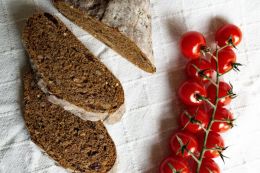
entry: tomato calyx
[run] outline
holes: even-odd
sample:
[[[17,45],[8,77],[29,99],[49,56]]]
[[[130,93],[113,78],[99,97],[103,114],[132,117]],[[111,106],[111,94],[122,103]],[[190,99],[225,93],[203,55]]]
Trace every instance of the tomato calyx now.
[[[186,145],[185,143],[184,145],[182,141],[177,135],[176,137],[179,143],[180,147],[179,151],[177,151],[177,155],[178,154],[181,152],[182,155],[184,155],[186,150],[187,154],[188,152],[190,156],[197,162],[198,162],[198,160],[196,156],[195,157],[195,153],[194,153],[188,149],[188,144],[189,146],[190,141],[187,141]]]
[[[234,123],[234,122],[236,119],[234,118],[232,113],[227,109],[223,107],[219,106],[218,106],[216,110],[215,114],[211,128],[211,132],[212,131],[219,133],[222,133],[227,132],[227,131],[235,126]],[[214,110],[212,109],[210,109],[208,113],[208,115],[213,113]]]
[[[230,88],[227,92],[227,95],[224,97],[230,97],[232,99],[236,98],[237,96],[238,95],[233,92],[233,86],[229,81]]]
[[[200,51],[203,56],[207,56],[205,55],[209,52],[211,52],[211,48],[205,45],[203,45],[200,47]]]
[[[212,107],[216,107],[215,106],[208,98],[201,95],[197,93],[196,95],[195,93],[195,98],[199,101],[203,101],[207,103]]]
[[[207,71],[211,69],[210,68],[206,68],[208,69],[199,70],[198,73],[200,77],[207,78],[209,76],[205,75],[206,70]]]
[[[192,133],[197,133],[200,131],[206,131],[206,128],[208,124],[209,120],[207,112],[201,107],[199,105],[197,108],[193,107],[189,107],[180,114],[180,122],[182,129],[188,131]]]
[[[233,85],[230,83],[229,82],[230,88],[227,92],[226,95],[223,96],[218,98],[220,100],[224,99],[228,97],[232,99],[236,98],[237,96],[238,95],[234,93],[233,89]]]
[[[191,133],[187,131],[180,130],[176,132],[175,132],[171,138],[170,141],[170,147],[172,151],[173,154],[182,158],[189,158],[190,156],[192,157],[196,157],[194,156],[198,151],[198,145],[197,138]]]
[[[230,158],[228,157],[223,154],[223,150],[224,151],[229,147],[227,146],[225,147],[217,146],[215,148],[211,148],[208,150],[213,150],[217,151],[220,157],[225,164],[225,158]]]
[[[239,67],[243,65],[240,63],[232,63],[231,65],[233,70],[237,72],[241,71],[240,70]]]
[[[236,49],[237,49],[237,48],[234,43],[232,38],[234,37],[232,36],[231,34],[226,42],[226,45],[230,46]]]
[[[172,173],[181,173],[183,170],[184,169],[176,170],[172,164],[168,162],[167,164],[170,169],[171,169]]]
[[[234,65],[237,66],[236,63],[237,63],[236,61],[237,57],[235,53],[232,49],[224,48],[222,49],[217,50],[219,51],[215,51],[211,57],[211,62],[212,68],[218,73],[221,75],[225,74],[230,71],[234,69],[233,68]],[[218,64],[218,69],[217,68],[217,62]],[[216,57],[217,56],[219,57]]]
[[[211,130],[208,134],[206,133],[200,133],[198,137],[201,142],[199,145],[199,150],[203,150],[205,151],[204,156],[206,158],[215,158],[220,156],[224,161],[225,156],[221,153],[226,150],[228,147],[225,146],[224,141],[220,134],[216,132],[212,131]],[[208,135],[206,144],[204,147],[202,141],[204,141],[206,135]]]
[[[191,172],[187,161],[184,159],[180,157],[170,155],[170,156],[167,157],[161,162],[159,170],[161,170],[158,172],[163,173],[189,173]]]
[[[194,115],[190,115],[187,111],[184,112],[185,116],[189,119],[189,122],[187,122],[183,128],[183,130],[187,127],[189,123],[200,125],[198,126],[202,126],[202,122],[200,120],[196,119],[196,117],[198,114],[198,107]]]
[[[232,118],[234,119],[225,118],[227,119],[223,119],[222,121],[228,123],[226,124],[230,126],[230,128],[233,128],[235,126],[234,121],[236,121],[236,119]],[[220,121],[221,121],[221,120],[220,119]]]
[[[199,59],[190,60],[187,64],[185,68],[186,73],[189,78],[194,80],[198,82],[203,84],[207,84],[210,81],[212,81],[212,76],[214,71],[211,67],[211,62],[210,62],[203,58],[197,58]]]
[[[214,122],[220,122],[225,123],[229,126],[231,127],[229,128],[233,128],[235,126],[234,121],[236,121],[236,119],[223,118],[225,119],[217,120],[215,118]]]
[[[206,97],[208,95],[206,95],[207,93],[205,87],[199,83],[194,80],[189,80],[182,83],[178,90],[178,94],[182,102],[186,105],[193,106],[197,106],[202,104],[204,102],[198,98],[202,97]]]
[[[200,69],[194,64],[191,65],[196,69],[199,76],[199,77],[204,78],[210,80],[210,76],[206,75],[206,72],[212,70],[209,68],[204,69]]]
[[[177,154],[182,153],[180,154],[184,155],[185,151],[189,153],[190,152],[187,147],[189,145],[190,141],[187,141],[187,143],[185,145],[179,136],[177,134],[176,136],[177,140],[180,146],[179,151],[178,149]]]
[[[216,96],[216,92],[217,86],[216,86],[212,84],[208,86],[207,91],[208,99],[213,105],[218,99],[218,105],[221,106],[225,106],[229,104],[230,104],[231,100],[235,98],[236,98],[237,95],[233,92],[233,87],[231,83],[229,83],[229,84],[223,81],[220,81],[219,84],[219,91],[218,96]]]

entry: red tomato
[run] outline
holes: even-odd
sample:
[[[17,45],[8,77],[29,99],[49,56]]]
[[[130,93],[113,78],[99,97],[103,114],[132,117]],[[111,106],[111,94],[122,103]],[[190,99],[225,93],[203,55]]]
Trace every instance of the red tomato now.
[[[204,86],[203,86],[196,82],[192,80],[188,80],[181,84],[180,89],[179,87],[178,93],[180,98],[184,104],[194,106],[200,105],[204,102],[203,101],[198,99],[198,95],[205,97],[206,97],[206,93],[207,94],[205,89]]]
[[[185,111],[183,111],[180,115],[180,123],[183,128],[186,128],[184,129],[193,133],[196,133],[202,130],[202,128],[206,128],[206,125],[207,127],[209,121],[207,113],[201,108],[200,108],[193,107],[189,108]],[[188,115],[184,112],[187,112],[189,115]],[[190,114],[191,117],[189,117]]]
[[[223,26],[218,29],[215,35],[215,40],[219,46],[223,46],[226,45],[226,40],[227,42],[231,35],[232,38],[232,41],[235,46],[239,44],[241,41],[242,37],[242,33],[240,29],[235,25],[231,24],[227,24]]]
[[[215,115],[214,119],[220,121],[224,121],[222,120],[226,121],[227,120],[231,122],[232,123],[233,119],[234,119],[232,113],[228,110],[227,109],[222,107],[218,107],[215,113]],[[211,127],[212,132],[213,131],[222,133],[227,131],[232,128],[232,124],[229,123],[225,122],[214,122]],[[212,113],[212,109],[209,114],[211,117]]]
[[[208,150],[204,153],[204,157],[207,158],[215,158],[221,155],[219,153],[217,150],[214,149],[217,147],[221,149],[221,148],[224,149],[225,145],[224,146],[224,142],[223,138],[217,133],[212,131],[210,131],[207,139],[206,148],[210,150]],[[199,138],[200,144],[199,148],[201,151],[203,142],[204,141],[205,133],[201,133],[198,138]]]
[[[192,153],[196,153],[198,148],[198,145],[197,140],[194,136],[194,135],[186,131],[180,131],[175,133],[174,133],[170,140],[170,147],[171,149],[175,156],[176,155],[182,157],[189,157],[190,155],[190,153],[186,151],[190,151]],[[187,145],[186,148],[182,154],[181,150],[181,146],[178,140],[178,138],[180,139],[183,144],[183,145]]]
[[[174,171],[180,173],[191,173],[191,172],[188,166],[188,163],[183,160],[184,159],[177,157],[169,156],[163,160],[160,166],[160,173],[173,173]],[[172,169],[171,167],[172,165]]]
[[[188,76],[193,79],[197,81],[205,83],[209,81],[208,80],[207,78],[200,75],[198,70],[194,67],[194,65],[200,69],[202,71],[204,71],[203,74],[208,77],[211,78],[212,76],[213,70],[211,70],[211,64],[206,60],[201,58],[199,59],[195,59],[188,62],[186,66],[186,72],[187,76]]]
[[[204,36],[200,33],[195,31],[191,31],[189,32],[185,32],[187,33],[183,34],[180,40],[180,48],[182,53],[186,58],[191,59],[196,59],[200,57],[201,55],[201,51],[202,47],[206,46],[206,42]]]
[[[236,63],[236,55],[232,49],[226,49],[228,48],[224,49],[223,49],[218,52],[218,69],[220,74],[222,74],[226,72],[231,70],[233,68],[233,64]],[[213,68],[216,72],[216,61],[212,56],[211,58],[211,62],[212,70]],[[213,54],[216,55],[216,53]]]
[[[211,159],[204,158],[206,159],[203,159],[200,169],[199,173],[220,173],[220,169],[218,165]]]
[[[219,84],[219,92],[218,97],[221,98],[218,103],[218,106],[224,106],[230,104],[230,103],[232,99],[232,97],[231,96],[223,97],[227,95],[230,90],[232,90],[232,87],[230,85],[223,81],[222,80]],[[207,89],[207,93],[209,100],[213,103],[215,102],[216,96],[216,86],[212,84],[210,85],[209,85]]]

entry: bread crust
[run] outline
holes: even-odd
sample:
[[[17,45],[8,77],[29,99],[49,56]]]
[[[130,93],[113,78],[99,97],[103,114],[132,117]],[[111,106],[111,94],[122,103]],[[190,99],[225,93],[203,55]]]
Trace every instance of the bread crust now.
[[[72,172],[93,173],[104,173],[109,171],[115,166],[117,155],[115,145],[102,122],[100,121],[95,122],[89,121],[85,121],[64,110],[59,106],[49,102],[46,94],[41,91],[33,78],[32,71],[27,71],[24,75],[23,82],[24,80],[24,117],[26,126],[30,134],[32,141],[37,145],[49,156],[55,160],[58,164]]]
[[[43,92],[49,95],[50,100],[64,108],[69,108],[70,111],[80,117],[85,120],[97,121],[101,120],[114,123],[120,120],[124,112],[124,92],[120,81],[107,69],[105,65],[96,58],[71,32],[60,20],[48,13],[36,13],[30,18],[28,20],[23,33],[23,43],[29,55],[31,64],[37,78],[38,83]]]
[[[55,7],[64,15],[69,19],[100,40],[116,51],[128,60],[140,68],[147,72],[153,73],[157,70],[154,65],[152,45],[151,25],[150,4],[150,0],[133,0],[129,1],[115,0],[80,0],[82,1],[74,0],[53,0]]]

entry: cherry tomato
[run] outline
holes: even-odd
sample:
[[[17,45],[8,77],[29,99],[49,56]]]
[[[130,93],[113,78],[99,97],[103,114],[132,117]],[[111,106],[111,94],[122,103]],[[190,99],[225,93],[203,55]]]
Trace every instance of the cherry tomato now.
[[[208,80],[205,76],[209,77],[207,78],[212,78],[213,69],[212,71],[211,68],[211,64],[206,60],[201,58],[199,59],[190,60],[187,64],[186,67],[186,72],[187,76],[188,76],[193,79],[200,82],[207,83],[208,81]],[[194,65],[200,69],[201,71],[205,71],[203,73],[204,77],[200,75],[198,70],[194,67]]]
[[[240,29],[235,25],[231,24],[227,24],[219,28],[216,32],[215,36],[215,40],[219,46],[223,46],[226,45],[226,41],[228,41],[229,37],[230,39],[230,35],[232,37],[232,41],[235,46],[239,44],[241,41],[242,37],[242,33]]]
[[[171,173],[175,172],[182,173],[191,173],[191,172],[188,166],[188,163],[183,160],[182,158],[178,157],[169,156],[163,160],[160,166],[160,173]]]
[[[218,53],[218,69],[220,74],[222,74],[226,72],[231,70],[233,68],[233,64],[236,63],[236,55],[232,49],[228,49],[227,48],[220,50]],[[212,68],[216,71],[216,61],[212,56],[211,58],[211,64]],[[213,54],[216,55],[216,53]]]
[[[210,150],[208,150],[204,153],[204,157],[207,158],[215,158],[219,156],[220,155],[218,151],[214,149],[216,149],[216,147],[220,149],[219,151],[225,147],[223,138],[217,133],[212,131],[210,131],[207,139],[206,148]],[[205,134],[206,133],[201,133],[198,138],[200,142],[199,149],[202,149],[202,145],[204,140]]]
[[[230,85],[223,81],[222,80],[219,84],[219,92],[218,97],[221,98],[218,103],[218,106],[224,106],[230,104],[230,103],[232,99],[232,97],[230,96],[225,97],[228,93],[229,92],[233,89],[232,88]],[[209,100],[213,103],[215,102],[216,96],[216,86],[212,84],[210,85],[209,85],[207,89],[207,93]]]
[[[225,122],[215,122],[212,124],[211,129],[213,131],[222,133],[227,131],[232,128],[232,122],[234,118],[233,117],[232,113],[228,110],[227,109],[222,107],[218,107],[215,113],[215,115],[214,119],[219,121],[223,121]],[[212,115],[212,109],[209,114],[210,115]],[[230,121],[230,123],[226,122],[225,121]]]
[[[199,173],[220,173],[220,169],[218,165],[217,166],[216,162],[211,159],[204,158],[206,159],[203,159],[200,169]]]
[[[203,101],[198,99],[198,96],[206,97],[207,93],[206,94],[206,89],[201,85],[195,81],[193,80],[188,80],[181,84],[180,89],[179,87],[178,93],[180,98],[184,104],[194,106],[200,105],[204,102]]]
[[[186,151],[190,151],[192,153],[196,153],[198,148],[198,145],[197,140],[194,135],[186,131],[179,131],[174,133],[170,140],[170,147],[173,153],[174,154],[181,157],[189,157],[190,155],[190,153]],[[180,142],[179,143],[178,138],[180,139],[184,146],[185,144],[186,146],[186,148],[182,154]]]
[[[202,128],[206,128],[207,124],[208,126],[209,119],[207,114],[201,107],[195,108],[197,107],[191,107],[181,113],[180,116],[180,123],[183,128],[186,128],[184,129],[193,133],[196,133],[202,130]]]
[[[180,40],[180,48],[182,53],[186,58],[191,59],[196,59],[200,57],[201,55],[201,50],[205,45],[206,47],[206,42],[204,36],[200,33],[195,31],[191,31],[182,35],[181,39]]]

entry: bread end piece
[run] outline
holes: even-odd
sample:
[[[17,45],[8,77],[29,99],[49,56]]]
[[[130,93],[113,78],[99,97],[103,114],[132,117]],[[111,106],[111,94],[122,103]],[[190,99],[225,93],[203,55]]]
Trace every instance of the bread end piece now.
[[[85,11],[78,9],[80,8],[75,7],[71,1],[63,0],[53,0],[54,6],[66,17],[79,26],[110,47],[120,54],[122,56],[143,70],[147,72],[152,73],[156,72],[156,68],[153,63],[153,55],[151,42],[149,46],[145,46],[146,48],[149,47],[149,51],[145,54],[143,50],[139,47],[138,47],[136,42],[147,42],[139,38],[134,38],[130,39],[131,35],[134,35],[134,31],[130,30],[124,33],[120,32],[118,28],[116,28],[109,26],[110,23],[105,24],[105,23],[89,15]],[[123,26],[128,28],[129,26]],[[145,32],[144,30],[141,32]],[[74,1],[77,2],[79,1]],[[116,24],[119,25],[121,24]],[[135,26],[130,26],[131,27]]]

